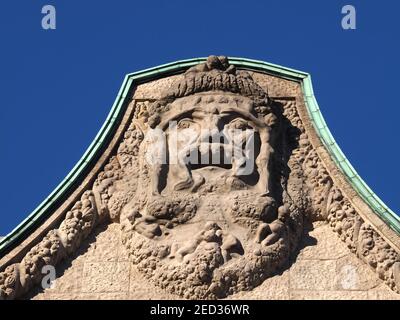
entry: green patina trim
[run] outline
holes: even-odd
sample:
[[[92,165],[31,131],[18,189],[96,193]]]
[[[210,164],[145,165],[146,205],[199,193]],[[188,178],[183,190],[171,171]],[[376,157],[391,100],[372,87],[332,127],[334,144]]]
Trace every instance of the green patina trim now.
[[[9,251],[25,238],[30,231],[54,212],[54,205],[61,203],[70,195],[75,185],[83,181],[87,172],[93,167],[95,162],[107,146],[120,122],[125,111],[128,94],[134,85],[170,75],[180,73],[192,66],[205,61],[207,58],[195,58],[170,63],[128,74],[125,78],[114,103],[105,122],[84,155],[66,177],[44,201],[24,220],[12,231],[0,241],[0,255]],[[357,173],[345,156],[335,141],[321,113],[313,92],[311,77],[308,73],[260,61],[241,58],[230,57],[229,61],[238,67],[244,69],[258,70],[268,74],[296,81],[301,83],[307,110],[318,135],[334,161],[344,174],[352,186],[375,213],[400,235],[400,217],[387,207],[379,197],[373,192]]]
[[[331,157],[344,174],[353,188],[356,190],[359,195],[381,219],[387,223],[391,228],[393,230],[400,234],[400,217],[394,213],[391,209],[387,207],[384,203],[369,187],[359,175],[344,154],[336,142],[331,133],[321,113],[312,88],[311,76],[310,75],[302,81],[302,86],[308,112],[317,133]]]

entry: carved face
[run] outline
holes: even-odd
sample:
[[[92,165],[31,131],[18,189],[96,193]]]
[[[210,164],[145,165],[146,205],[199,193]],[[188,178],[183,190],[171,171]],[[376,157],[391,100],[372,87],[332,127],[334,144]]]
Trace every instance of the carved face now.
[[[292,202],[287,200],[275,183],[271,183],[270,172],[276,169],[272,159],[277,128],[275,124],[276,116],[270,112],[256,113],[253,99],[235,94],[216,91],[196,94],[176,99],[165,107],[157,127],[142,130],[144,138],[139,151],[139,178],[135,197],[122,209],[121,218],[123,240],[139,270],[160,286],[188,298],[209,298],[222,297],[241,290],[248,290],[259,284],[285,262],[291,249],[289,220],[292,224],[299,223],[299,216]],[[138,124],[137,127],[146,128],[145,124]]]
[[[248,98],[226,93],[198,94],[176,100],[169,107],[169,111],[164,114],[164,119],[152,135],[158,139],[151,138],[147,140],[148,147],[145,153],[149,168],[155,178],[152,193],[161,193],[165,195],[175,191],[203,191],[211,188],[215,192],[226,193],[236,189],[242,189],[257,188],[261,191],[268,192],[268,173],[264,171],[261,178],[256,162],[268,161],[270,150],[267,145],[261,149],[260,136],[268,144],[269,127],[252,113],[254,106],[252,101]],[[162,160],[155,164],[154,159]],[[161,149],[166,154],[160,154]]]

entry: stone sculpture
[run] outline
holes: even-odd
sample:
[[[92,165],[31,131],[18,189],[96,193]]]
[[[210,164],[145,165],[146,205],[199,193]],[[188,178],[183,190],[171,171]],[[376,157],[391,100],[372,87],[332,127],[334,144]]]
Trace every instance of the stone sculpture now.
[[[58,229],[53,230],[18,263],[10,265],[0,276],[0,298],[10,299],[22,296],[41,280],[40,269],[44,264],[56,264],[74,251],[97,223],[119,222],[123,232],[123,243],[140,271],[160,287],[186,298],[195,299],[223,298],[242,290],[251,290],[268,277],[285,267],[296,250],[306,220],[325,220],[356,255],[370,265],[393,290],[400,291],[400,259],[398,253],[361,218],[333,182],[310,142],[295,107],[289,103],[285,105],[273,99],[256,83],[248,72],[236,69],[225,57],[210,56],[207,61],[189,69],[171,85],[161,98],[150,103],[137,103],[134,117],[116,153],[98,176],[91,190],[87,190],[68,213]]]

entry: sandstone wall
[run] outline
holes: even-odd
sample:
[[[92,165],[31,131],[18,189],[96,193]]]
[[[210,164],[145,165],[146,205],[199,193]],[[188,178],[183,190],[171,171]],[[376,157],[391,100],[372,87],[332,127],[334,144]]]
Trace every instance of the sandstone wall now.
[[[354,256],[330,229],[328,225],[321,223],[315,223],[311,231],[305,233],[297,258],[281,273],[267,280],[261,285],[252,291],[239,293],[229,297],[229,299],[283,299],[287,300],[312,299],[355,299],[359,300],[376,299],[393,299],[400,300],[400,295],[395,293],[388,288],[367,265]],[[144,278],[129,261],[127,253],[121,243],[121,232],[118,224],[112,224],[105,227],[100,227],[96,229],[94,234],[85,242],[79,252],[67,262],[57,268],[58,276],[54,289],[36,290],[26,298],[41,299],[179,299],[179,297],[162,290]]]

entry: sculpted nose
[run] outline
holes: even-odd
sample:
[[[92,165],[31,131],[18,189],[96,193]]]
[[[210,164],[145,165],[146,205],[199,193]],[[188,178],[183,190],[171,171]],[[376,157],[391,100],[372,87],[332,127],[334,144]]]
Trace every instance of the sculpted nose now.
[[[211,117],[204,121],[204,125],[202,127],[201,138],[202,142],[218,142],[220,134],[218,126],[218,118],[216,117]]]

